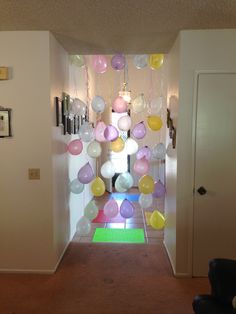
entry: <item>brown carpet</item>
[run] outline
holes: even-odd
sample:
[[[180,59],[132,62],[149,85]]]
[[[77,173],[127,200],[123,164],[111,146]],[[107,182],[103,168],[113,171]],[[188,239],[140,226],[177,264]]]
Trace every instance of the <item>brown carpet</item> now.
[[[53,275],[18,275],[0,274],[0,314],[7,314],[113,314],[148,313],[169,314],[186,314],[193,313],[191,305],[194,295],[210,291],[207,279],[177,279],[173,277],[166,253],[162,245],[135,245],[85,244],[72,242],[69,247],[57,272]]]

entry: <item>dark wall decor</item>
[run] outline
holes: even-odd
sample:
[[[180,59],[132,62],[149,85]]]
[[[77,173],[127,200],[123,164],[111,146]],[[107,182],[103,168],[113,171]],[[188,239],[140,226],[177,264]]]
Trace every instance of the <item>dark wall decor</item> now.
[[[172,140],[172,144],[173,150],[176,146],[176,128],[174,126],[173,121],[170,116],[170,111],[167,107],[167,126],[169,129],[169,136]]]
[[[69,134],[78,134],[81,125],[86,121],[88,121],[88,113],[87,111],[85,115],[75,115],[70,113],[70,104],[71,104],[73,100],[70,96],[69,94],[63,92],[62,94],[62,98],[56,97],[55,98],[56,118],[56,126],[60,127],[61,125],[63,128],[63,133],[64,135]]]
[[[12,109],[6,108],[0,106],[0,138],[9,137],[13,136],[12,135],[11,118]]]

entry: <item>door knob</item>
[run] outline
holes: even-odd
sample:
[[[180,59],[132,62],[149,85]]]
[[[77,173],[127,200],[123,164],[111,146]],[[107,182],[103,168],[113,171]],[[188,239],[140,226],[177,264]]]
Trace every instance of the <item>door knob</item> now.
[[[207,193],[207,190],[202,186],[198,188],[197,191],[200,195],[203,195]]]

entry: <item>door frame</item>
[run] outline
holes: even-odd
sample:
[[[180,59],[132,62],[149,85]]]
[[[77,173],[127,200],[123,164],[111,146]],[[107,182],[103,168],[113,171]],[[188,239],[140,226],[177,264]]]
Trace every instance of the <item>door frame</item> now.
[[[196,141],[197,129],[196,131],[197,123],[197,107],[198,97],[199,79],[200,75],[205,74],[205,75],[210,74],[208,75],[215,74],[236,74],[236,71],[224,70],[194,70],[193,92],[193,96],[192,119],[192,142],[191,153],[192,151],[191,158],[191,169],[190,176],[192,184],[192,199],[191,201],[192,205],[189,211],[189,216],[188,220],[189,226],[189,230],[188,253],[188,257],[190,262],[191,268],[191,276],[193,276],[193,254],[194,232],[194,210],[195,212],[194,204],[195,206],[194,199],[195,192],[196,160]]]

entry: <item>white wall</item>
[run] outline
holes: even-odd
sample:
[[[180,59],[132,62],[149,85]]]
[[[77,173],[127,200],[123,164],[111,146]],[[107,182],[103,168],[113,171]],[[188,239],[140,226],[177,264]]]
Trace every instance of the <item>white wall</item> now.
[[[173,261],[174,270],[177,275],[185,275],[190,276],[192,273],[192,237],[193,197],[193,159],[194,155],[192,134],[193,122],[194,76],[196,71],[202,70],[209,71],[236,71],[235,57],[236,53],[236,30],[200,30],[198,31],[182,31],[179,36],[180,46],[180,52],[179,61],[180,65],[179,82],[179,108],[177,134],[177,182],[173,186],[176,191],[176,260],[174,264],[174,250],[169,252]],[[167,186],[167,205],[171,200],[171,187]],[[172,242],[170,234],[165,233],[165,243]],[[167,165],[167,172],[171,170],[171,165]],[[169,217],[167,224],[172,224]]]

